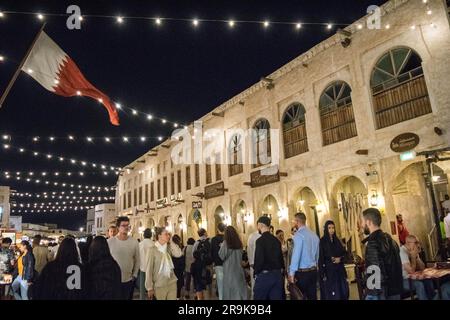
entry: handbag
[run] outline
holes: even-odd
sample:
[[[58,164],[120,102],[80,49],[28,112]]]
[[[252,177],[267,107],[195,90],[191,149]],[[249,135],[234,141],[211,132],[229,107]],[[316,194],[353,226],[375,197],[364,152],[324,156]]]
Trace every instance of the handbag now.
[[[306,298],[301,291],[297,285],[293,283],[289,283],[288,286],[288,290],[290,294],[290,299],[293,300],[306,300]]]

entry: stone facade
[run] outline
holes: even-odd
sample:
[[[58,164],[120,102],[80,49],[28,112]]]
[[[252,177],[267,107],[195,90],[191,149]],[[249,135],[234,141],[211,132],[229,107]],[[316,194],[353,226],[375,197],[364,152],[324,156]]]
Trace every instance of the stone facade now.
[[[342,238],[357,240],[358,216],[361,210],[371,205],[379,207],[383,213],[383,229],[395,234],[395,214],[402,213],[409,231],[418,235],[430,253],[434,245],[427,239],[434,225],[429,196],[422,175],[424,157],[419,157],[405,162],[389,147],[393,138],[405,132],[415,133],[421,138],[415,152],[447,147],[450,136],[450,87],[447,77],[450,72],[450,34],[448,10],[444,0],[428,0],[432,15],[427,14],[424,2],[416,0],[388,1],[381,9],[381,30],[366,29],[366,16],[345,29],[349,34],[338,33],[292,61],[263,80],[215,109],[200,119],[204,129],[219,128],[223,130],[252,128],[258,119],[267,119],[271,129],[283,129],[283,116],[287,108],[294,103],[300,103],[305,109],[304,123],[307,135],[308,151],[286,159],[283,150],[283,134],[273,137],[281,145],[279,171],[283,173],[279,182],[255,188],[246,185],[255,169],[249,164],[244,164],[242,173],[229,177],[228,165],[221,165],[221,177],[216,177],[216,166],[211,167],[211,183],[224,181],[225,195],[205,200],[194,195],[205,192],[206,181],[205,164],[199,164],[200,186],[195,185],[195,166],[190,164],[191,190],[186,190],[186,165],[171,165],[170,155],[175,143],[166,141],[128,166],[118,180],[116,195],[117,213],[131,216],[134,236],[138,236],[138,227],[166,226],[185,237],[196,237],[197,227],[205,227],[212,236],[219,219],[237,227],[244,239],[254,230],[258,215],[269,214],[275,227],[289,233],[292,216],[301,209],[307,214],[309,226],[320,234],[326,220],[333,219]],[[371,83],[372,72],[382,56],[395,48],[412,49],[422,60],[423,76],[432,112],[379,129],[376,120]],[[324,146],[323,121],[319,107],[322,94],[334,81],[344,81],[351,89],[351,104],[357,136]],[[158,203],[157,184],[160,179],[162,195],[164,177],[167,177],[167,200]],[[450,165],[443,162],[438,164],[445,179]],[[191,206],[194,201],[202,201],[202,208],[197,211]],[[340,42],[346,37],[351,38],[351,44],[345,48]],[[352,249],[359,253],[357,241],[352,241]],[[174,174],[174,193],[171,192],[171,174]],[[155,194],[152,200],[150,188],[153,181]],[[447,186],[438,193],[441,198],[447,191]],[[177,190],[180,169],[181,191]],[[227,152],[230,141],[226,141],[223,150]],[[442,134],[436,134],[434,128],[441,128]]]
[[[115,204],[107,203],[109,204],[100,204],[95,206],[94,225],[92,229],[92,233],[96,235],[106,235],[107,230],[111,224],[112,226],[116,218],[116,208]]]
[[[10,188],[5,186],[0,186],[0,227],[3,228],[8,229],[9,227],[10,207]]]

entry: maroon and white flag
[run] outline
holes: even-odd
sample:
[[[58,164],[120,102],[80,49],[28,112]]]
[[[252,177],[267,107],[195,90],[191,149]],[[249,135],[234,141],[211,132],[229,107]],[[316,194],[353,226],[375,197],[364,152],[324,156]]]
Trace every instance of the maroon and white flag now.
[[[73,60],[44,32],[42,31],[38,37],[21,70],[28,74],[45,88],[54,93],[65,97],[78,96],[86,96],[95,99],[104,105],[109,114],[110,122],[114,125],[119,126],[119,117],[116,109],[109,97],[92,85],[83,75]]]

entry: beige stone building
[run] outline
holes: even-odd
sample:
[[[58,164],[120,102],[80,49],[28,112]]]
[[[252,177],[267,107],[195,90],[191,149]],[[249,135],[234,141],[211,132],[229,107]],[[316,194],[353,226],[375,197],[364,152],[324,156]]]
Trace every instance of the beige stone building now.
[[[289,234],[292,217],[298,210],[307,213],[309,226],[320,234],[326,220],[332,219],[337,223],[339,236],[345,239],[352,250],[360,254],[358,224],[360,212],[369,206],[377,206],[383,211],[383,229],[396,235],[395,214],[402,214],[410,233],[418,235],[430,257],[436,250],[436,232],[431,200],[424,178],[425,168],[423,155],[407,161],[401,161],[399,152],[394,152],[391,147],[410,149],[417,152],[449,147],[450,129],[450,28],[447,3],[442,0],[429,0],[426,5],[420,0],[396,0],[381,6],[380,29],[369,29],[370,16],[364,17],[285,65],[201,118],[203,129],[218,128],[223,130],[261,128],[279,129],[279,135],[260,134],[260,142],[277,142],[280,147],[278,169],[273,175],[261,176],[260,170],[273,165],[257,166],[249,164],[219,165],[194,164],[178,165],[171,162],[171,152],[178,143],[167,140],[127,166],[119,178],[116,193],[116,213],[130,216],[135,237],[143,227],[164,226],[183,236],[184,241],[191,236],[195,238],[198,227],[205,227],[212,236],[219,221],[223,221],[236,227],[245,239],[255,228],[255,221],[263,214],[271,216],[275,229],[282,229]],[[229,158],[248,157],[243,141],[250,145],[249,137],[236,135],[225,139],[222,152]],[[450,167],[448,161],[434,164],[433,182],[440,200],[447,192],[447,174]],[[394,139],[405,132],[410,134]]]
[[[10,206],[10,196],[11,192],[10,187],[6,186],[0,186],[0,228],[4,228],[7,229],[9,228]]]

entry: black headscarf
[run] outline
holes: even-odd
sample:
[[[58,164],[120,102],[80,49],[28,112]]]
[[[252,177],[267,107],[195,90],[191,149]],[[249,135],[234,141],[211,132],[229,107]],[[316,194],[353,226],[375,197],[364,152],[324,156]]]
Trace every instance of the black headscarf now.
[[[326,261],[330,260],[331,262],[331,257],[343,257],[345,254],[345,249],[340,241],[337,237],[335,233],[331,236],[328,231],[328,226],[336,224],[330,220],[325,223],[324,230],[324,235],[320,241],[321,250],[322,248],[323,257]]]

